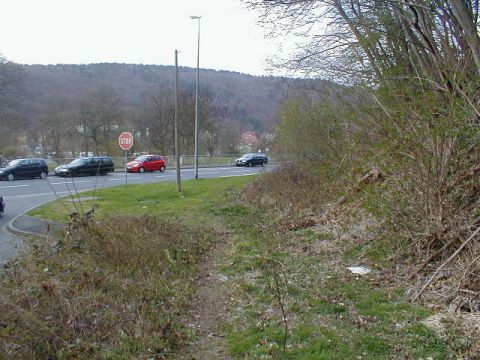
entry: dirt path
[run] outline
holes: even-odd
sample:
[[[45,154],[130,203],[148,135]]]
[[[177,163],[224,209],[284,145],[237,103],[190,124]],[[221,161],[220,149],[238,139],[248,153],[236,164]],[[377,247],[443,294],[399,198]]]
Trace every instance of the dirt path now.
[[[219,242],[212,250],[201,265],[197,280],[198,290],[192,302],[190,309],[183,320],[188,327],[195,331],[197,338],[189,347],[179,355],[178,359],[193,360],[229,359],[226,350],[225,340],[222,331],[222,326],[229,314],[229,307],[230,299],[225,281],[228,279],[218,271],[219,263],[224,256],[225,242]]]

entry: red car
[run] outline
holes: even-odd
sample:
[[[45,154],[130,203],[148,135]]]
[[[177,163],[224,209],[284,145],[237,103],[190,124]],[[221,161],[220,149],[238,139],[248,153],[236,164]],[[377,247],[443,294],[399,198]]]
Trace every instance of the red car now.
[[[162,172],[166,170],[166,159],[159,155],[143,155],[128,163],[127,162],[126,168],[128,172],[138,172],[143,173],[146,171],[153,171],[158,170]]]

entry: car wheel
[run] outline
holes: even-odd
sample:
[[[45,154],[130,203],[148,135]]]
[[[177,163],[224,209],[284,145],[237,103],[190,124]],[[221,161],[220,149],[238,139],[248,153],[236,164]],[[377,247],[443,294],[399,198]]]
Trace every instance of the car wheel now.
[[[15,178],[14,174],[11,174],[11,173],[7,175],[7,179],[10,181],[13,181]]]
[[[251,163],[250,161],[248,164],[248,167],[252,167],[253,165],[252,161]]]
[[[161,171],[159,172],[165,172],[166,169],[165,166],[161,166],[159,170]]]
[[[264,162],[262,162],[261,165],[263,167],[267,164]]]
[[[142,167],[139,168],[139,173],[144,173],[145,171],[146,170]]]
[[[44,171],[43,170],[40,174],[40,178],[42,179],[46,179],[47,177],[47,173]]]

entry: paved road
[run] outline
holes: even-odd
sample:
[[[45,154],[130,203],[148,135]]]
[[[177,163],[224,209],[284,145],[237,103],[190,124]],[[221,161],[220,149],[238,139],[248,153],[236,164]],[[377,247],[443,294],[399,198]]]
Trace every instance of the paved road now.
[[[6,225],[17,216],[32,208],[44,203],[54,200],[59,197],[80,191],[90,190],[121,185],[125,185],[125,173],[116,172],[105,176],[88,176],[71,179],[52,176],[45,180],[37,179],[30,180],[0,181],[0,192],[4,197],[6,204],[6,212],[0,220],[0,265],[12,258],[20,251],[23,243],[22,239],[9,233]],[[231,167],[199,168],[199,178],[213,178],[250,175],[266,171],[271,167],[240,168],[229,166]],[[136,174],[132,173],[127,175],[127,184],[134,184],[171,182],[176,180],[176,170],[168,170],[163,173],[156,172],[152,173]],[[194,169],[183,169],[182,174],[182,180],[194,179]]]

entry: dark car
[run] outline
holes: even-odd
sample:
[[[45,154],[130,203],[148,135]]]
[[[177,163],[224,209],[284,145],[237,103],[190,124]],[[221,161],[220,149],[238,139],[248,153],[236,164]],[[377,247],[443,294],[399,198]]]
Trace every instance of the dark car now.
[[[5,204],[4,200],[2,196],[0,196],[0,217],[4,215],[3,214],[5,209]]]
[[[268,162],[268,158],[265,154],[259,153],[250,153],[242,156],[242,157],[235,160],[235,165],[238,166],[246,166],[251,167],[257,165],[265,166]]]
[[[133,161],[126,164],[126,168],[128,172],[138,172],[143,173],[146,171],[155,171],[157,170],[161,172],[165,171],[166,167],[166,158],[159,155],[143,155],[138,157]]]
[[[78,158],[74,160],[70,163],[65,165],[58,166],[55,170],[55,174],[58,176],[71,176],[94,175],[104,175],[108,173],[114,171],[114,165],[113,161],[110,157],[104,156],[92,156],[90,157],[86,157]]]
[[[18,159],[10,161],[7,166],[0,169],[0,179],[13,181],[11,180],[22,178],[33,178],[38,177],[44,179],[48,176],[48,166],[46,160],[42,159],[34,158],[29,159]]]

